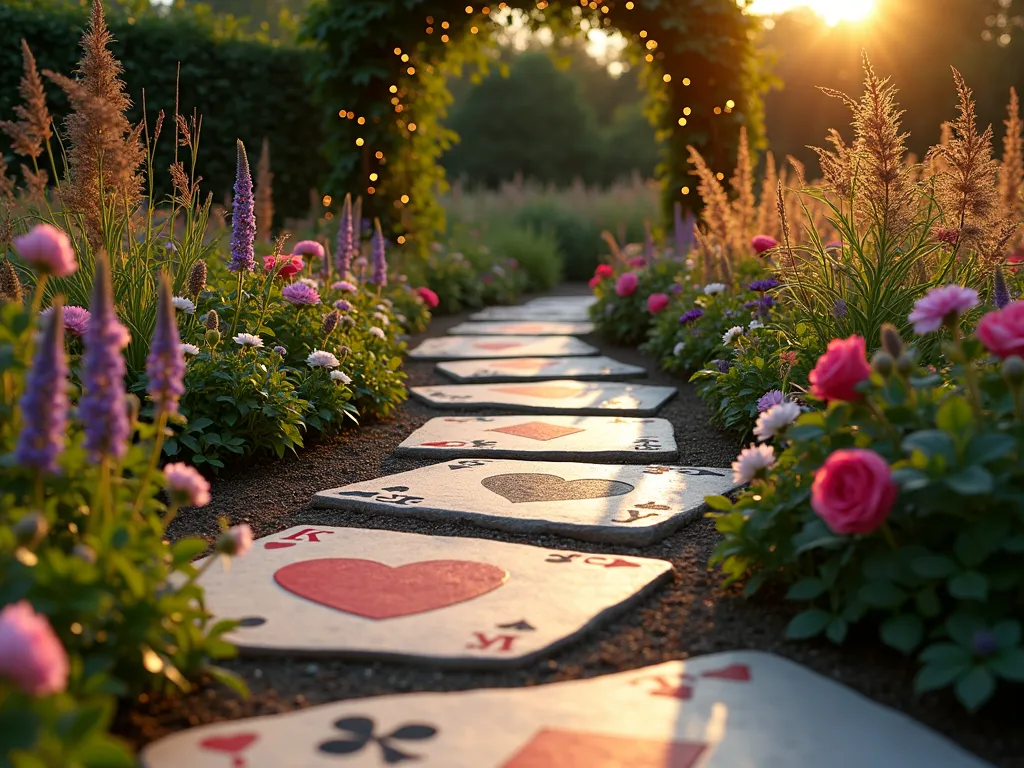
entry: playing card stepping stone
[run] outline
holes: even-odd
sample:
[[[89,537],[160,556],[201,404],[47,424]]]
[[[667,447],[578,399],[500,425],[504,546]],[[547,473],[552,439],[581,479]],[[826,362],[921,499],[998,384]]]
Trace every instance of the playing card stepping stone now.
[[[781,768],[986,768],[988,764],[921,724],[793,662],[763,652],[739,651],[706,655],[594,678],[529,687],[383,696],[323,705],[288,713],[214,724],[177,733],[145,747],[141,757],[146,768],[266,768],[336,766],[363,768],[405,763],[432,768]]]
[[[583,294],[585,295],[561,296],[546,296],[535,298],[522,306],[562,307],[587,309],[597,303],[597,297],[591,294]]]
[[[448,333],[454,335],[488,335],[561,336],[586,335],[594,332],[594,323],[586,322],[539,321],[509,321],[507,322],[471,322],[461,323],[449,329]]]
[[[456,381],[476,383],[503,381],[532,381],[550,379],[594,380],[632,378],[646,376],[646,370],[639,366],[623,363],[604,356],[587,356],[570,358],[510,358],[506,359],[451,361],[438,363],[437,370]]]
[[[435,407],[443,409],[455,409],[504,408],[524,412],[589,415],[624,415],[645,416],[654,415],[663,404],[677,393],[677,388],[612,382],[592,382],[569,380],[553,380],[502,384],[467,384],[415,387],[409,390],[414,397]]]
[[[484,527],[516,532],[552,533],[583,540],[640,546],[659,540],[702,513],[705,496],[724,494],[736,487],[729,469],[657,465],[618,466],[589,463],[500,460],[462,458],[318,493],[313,505],[441,520],[464,519]]]
[[[579,554],[501,542],[326,526],[297,526],[257,541],[248,556],[234,560],[229,572],[215,564],[199,580],[205,588],[205,605],[217,620],[234,617],[243,623],[228,638],[245,652],[385,659],[466,667],[491,667],[520,665],[567,643],[671,576],[671,565],[665,561],[627,556]],[[387,498],[414,498],[383,481]]]
[[[428,339],[409,352],[409,358],[424,360],[439,360],[493,358],[582,356],[596,354],[599,350],[575,337],[567,336],[550,336],[546,337],[528,336],[448,336]]]
[[[439,459],[471,457],[529,459],[556,461],[592,461],[626,463],[644,463],[674,461],[678,454],[671,423],[663,419],[550,415],[542,417],[514,416],[434,418],[417,430],[395,449],[395,454],[427,456]]]
[[[588,309],[581,307],[564,307],[556,305],[523,305],[521,306],[501,306],[489,307],[471,315],[469,320],[478,321],[548,321],[571,322],[586,322],[590,319]]]

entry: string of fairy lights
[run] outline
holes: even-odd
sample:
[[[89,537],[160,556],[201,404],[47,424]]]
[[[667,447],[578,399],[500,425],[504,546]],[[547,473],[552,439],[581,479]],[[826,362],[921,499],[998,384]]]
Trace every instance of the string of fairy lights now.
[[[407,118],[409,106],[401,101],[409,94],[395,82],[387,86],[387,97],[394,111],[396,125],[406,139],[410,139],[419,128],[414,121]],[[371,196],[377,194],[387,161],[385,153],[379,149],[372,152],[377,168],[366,175],[365,193]],[[437,33],[442,44],[452,43],[452,24],[446,20],[437,20],[432,16],[426,16],[424,30],[429,37]],[[392,51],[398,62],[396,74],[400,83],[403,76],[414,77],[418,71],[410,53],[396,46]],[[644,59],[649,65],[665,57],[658,50],[659,44],[645,28],[636,33],[645,50]],[[617,5],[611,0],[601,3],[590,0],[578,0],[581,8],[601,13],[601,26],[612,26],[610,15]],[[476,7],[470,4],[464,7],[465,14],[472,16],[478,14],[483,17],[479,23],[472,23],[468,29],[470,34],[477,35],[482,31],[480,24],[493,15],[491,5]],[[712,113],[716,116],[732,113],[737,105],[732,98],[719,105],[713,106]],[[366,117],[341,109],[338,113],[339,119],[354,120],[359,127],[368,124]],[[676,125],[685,128],[693,114],[691,106],[683,106]],[[392,202],[398,210],[412,201],[408,194],[402,194]],[[354,138],[354,144],[366,153],[372,149],[362,136]],[[638,1],[628,0],[622,6],[626,12],[637,9]],[[550,5],[546,0],[536,0],[535,9],[542,12]],[[499,12],[511,10],[511,5],[500,1],[494,8]],[[332,195],[325,195],[322,200],[324,207],[329,207],[333,201]],[[670,84],[674,78],[669,72],[662,75],[663,83]],[[427,73],[434,73],[431,63],[424,63],[420,65]],[[684,87],[691,85],[691,78],[683,77],[679,80]],[[691,193],[690,186],[683,186],[680,191],[684,196]],[[396,239],[400,245],[406,241],[405,236],[401,235]],[[719,181],[724,180],[724,174],[715,174]],[[334,216],[328,211],[324,216],[329,219]],[[374,124],[381,122],[378,117],[373,119]]]

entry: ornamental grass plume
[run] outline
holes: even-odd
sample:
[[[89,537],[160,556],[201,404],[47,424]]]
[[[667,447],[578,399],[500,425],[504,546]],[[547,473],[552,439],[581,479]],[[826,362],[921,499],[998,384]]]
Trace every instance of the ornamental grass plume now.
[[[817,154],[825,183],[835,194],[844,199],[848,199],[854,190],[855,156],[854,148],[848,145],[838,131],[834,129],[830,129],[826,140],[833,145],[834,151],[812,146],[813,151]]]
[[[370,282],[382,289],[387,285],[387,268],[385,240],[382,231],[379,219],[374,218],[374,230],[372,248],[372,260],[373,270]]]
[[[270,241],[274,211],[272,188],[274,176],[271,169],[270,147],[268,138],[264,137],[262,141],[260,157],[257,166],[257,171],[254,204],[254,209],[256,220],[262,222],[264,228],[263,241]]]
[[[35,350],[32,366],[27,377],[25,391],[18,403],[23,422],[14,453],[15,463],[42,473],[55,474],[58,470],[58,460],[64,448],[69,402],[67,394],[68,369],[64,346],[63,306],[58,299],[49,317],[43,319],[44,327],[42,337]]]
[[[52,135],[52,118],[48,110],[42,82],[38,72],[35,59],[26,41],[22,38],[21,43],[24,71],[18,89],[24,103],[13,108],[18,121],[0,121],[0,129],[10,137],[12,151],[36,161],[43,152]],[[45,170],[42,174],[46,179]]]
[[[205,288],[208,276],[208,266],[204,259],[200,259],[195,263],[190,271],[186,281],[186,290],[188,295],[196,299]]]
[[[81,377],[83,390],[79,405],[79,417],[83,423],[85,436],[84,446],[92,462],[98,463],[107,458],[119,460],[124,456],[131,427],[129,420],[125,389],[126,366],[122,351],[130,340],[130,333],[118,320],[114,306],[110,266],[105,253],[99,252],[96,257],[90,319],[84,338],[85,350],[83,355]]]
[[[185,390],[183,381],[186,367],[176,320],[170,279],[166,272],[161,274],[155,328],[146,365],[146,371],[148,379],[147,391],[161,415],[172,415],[178,413],[178,403]]]
[[[6,302],[23,303],[24,291],[20,280],[16,270],[11,262],[7,259],[0,259],[0,301]]]
[[[953,74],[959,98],[958,116],[952,124],[952,136],[947,146],[932,147],[931,152],[941,155],[949,167],[935,178],[935,193],[948,225],[958,229],[958,241],[960,245],[979,250],[992,238],[999,225],[998,219],[1001,204],[997,185],[998,165],[992,156],[993,131],[990,125],[979,135],[976,126],[976,111],[971,92],[959,71],[953,68]]]
[[[732,204],[732,223],[735,229],[734,239],[746,240],[752,232],[757,218],[755,199],[753,190],[754,178],[751,162],[747,131],[745,126],[741,126],[740,130],[737,163],[734,173],[730,180],[730,185],[737,195]]]
[[[775,192],[778,181],[778,177],[774,155],[769,149],[765,156],[765,166],[755,226],[756,231],[775,237],[781,235],[777,209],[775,205]]]
[[[732,209],[726,192],[699,152],[692,146],[688,146],[689,162],[694,165],[694,173],[698,178],[697,190],[704,204],[702,215],[709,232],[722,247],[728,247],[730,244]]]
[[[254,209],[253,185],[246,150],[241,140],[237,140],[236,180],[234,186],[231,246],[231,260],[228,267],[231,272],[253,272],[255,268],[255,258],[254,245],[256,233],[256,221]]]
[[[101,0],[94,0],[88,28],[81,41],[83,54],[73,79],[47,70],[43,74],[65,92],[72,109],[64,122],[67,146],[67,180],[61,191],[61,199],[67,209],[83,217],[88,240],[94,248],[100,248],[104,240],[102,211],[118,212],[134,210],[140,200],[142,185],[139,169],[145,157],[145,151],[140,141],[141,125],[132,127],[126,115],[132,105],[120,76],[124,68],[107,47],[113,39],[106,25]]]
[[[1008,116],[1004,122],[1005,130],[1003,141],[1004,152],[999,173],[999,192],[1003,217],[1017,217],[1021,212],[1021,191],[1024,186],[1024,124],[1021,120],[1019,98],[1015,88],[1011,88],[1009,105],[1007,110]]]
[[[354,241],[355,235],[354,230],[351,194],[346,194],[344,201],[342,215],[339,224],[336,249],[336,265],[339,276],[343,278],[350,274],[354,250]]]

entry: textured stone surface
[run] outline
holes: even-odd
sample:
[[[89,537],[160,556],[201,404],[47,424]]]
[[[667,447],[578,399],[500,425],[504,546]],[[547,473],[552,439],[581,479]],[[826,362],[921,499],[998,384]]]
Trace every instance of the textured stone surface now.
[[[494,335],[498,336],[509,335],[534,336],[576,336],[594,333],[594,325],[589,322],[577,322],[543,321],[537,321],[477,322],[460,323],[447,331],[453,335]]]
[[[268,768],[332,766],[375,767],[404,762],[437,768],[825,768],[983,768],[987,765],[935,732],[789,660],[761,652],[735,651],[706,655],[594,678],[525,688],[397,695],[329,704],[284,715],[262,717],[196,728],[167,738],[148,747],[142,756],[146,768]]]
[[[592,346],[574,337],[568,336],[551,336],[547,337],[527,336],[449,336],[428,339],[409,352],[409,357],[422,360],[441,360],[528,357],[559,357],[589,355],[596,354],[597,350]]]
[[[413,433],[395,450],[396,454],[441,458],[469,457],[533,459],[555,461],[597,461],[613,463],[643,463],[673,461],[678,454],[671,424],[663,419],[547,415],[543,416],[518,416],[470,417],[448,417],[432,419]]]
[[[571,322],[589,322],[589,313],[586,308],[575,306],[562,307],[557,305],[521,305],[519,306],[500,306],[490,307],[470,315],[470,320],[475,321],[548,321]]]
[[[410,392],[415,397],[437,408],[454,409],[477,409],[483,407],[497,407],[528,412],[591,415],[654,415],[665,402],[676,394],[676,388],[609,382],[591,382],[568,380],[553,380],[519,383],[467,384],[411,388]]]
[[[548,549],[469,538],[454,538],[314,525],[294,527],[257,541],[247,556],[233,560],[229,572],[216,563],[201,577],[207,607],[216,619],[235,618],[243,622],[229,637],[245,652],[378,658],[472,667],[522,664],[592,627],[606,614],[622,607],[671,574],[671,566],[664,561],[639,558],[598,557],[588,564],[573,557],[565,568],[563,554]],[[394,499],[408,495],[396,490],[383,490],[383,496]],[[529,630],[516,629],[516,622],[528,622]],[[394,488],[388,479],[377,484]]]
[[[624,364],[604,356],[582,356],[571,358],[519,358],[484,360],[449,361],[437,364],[438,371],[459,382],[474,383],[484,383],[500,381],[532,381],[550,379],[596,380],[634,378],[646,376],[646,370],[639,366]]]
[[[735,487],[730,469],[722,469],[653,465],[616,466],[588,463],[499,460],[461,458],[414,470],[320,492],[314,496],[314,505],[433,519],[464,519],[485,527],[518,532],[553,533],[583,540],[638,545],[656,541],[702,513],[704,496],[726,493]]]

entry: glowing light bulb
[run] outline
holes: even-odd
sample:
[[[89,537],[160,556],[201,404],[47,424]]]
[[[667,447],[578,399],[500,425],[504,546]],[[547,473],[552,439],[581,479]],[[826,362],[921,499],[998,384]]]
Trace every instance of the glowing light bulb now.
[[[402,194],[401,198],[401,202],[404,204],[408,204],[410,200],[410,196]]]
[[[364,145],[364,140],[361,138],[357,138],[355,141],[356,146],[361,147]]]

